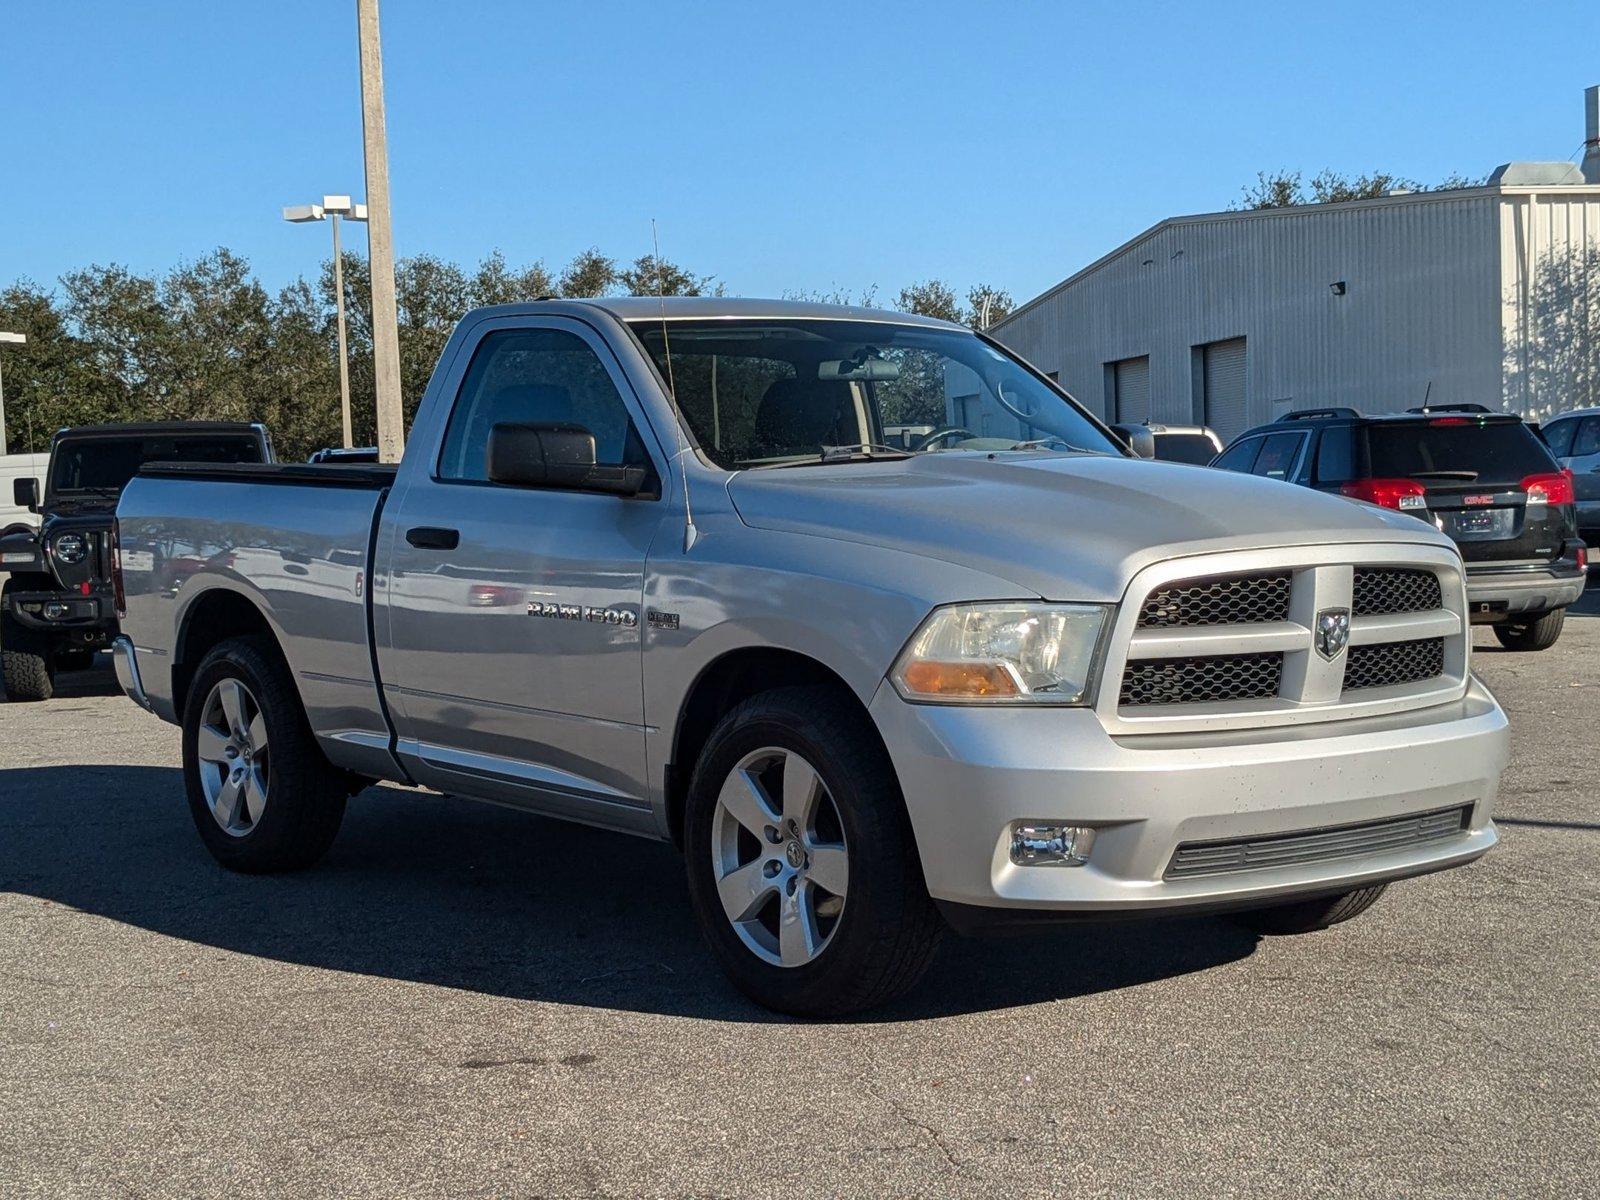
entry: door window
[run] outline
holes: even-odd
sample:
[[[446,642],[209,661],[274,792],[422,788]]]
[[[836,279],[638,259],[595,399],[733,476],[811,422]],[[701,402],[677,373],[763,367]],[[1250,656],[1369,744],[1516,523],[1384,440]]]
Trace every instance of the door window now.
[[[1218,468],[1246,473],[1250,472],[1261,449],[1264,438],[1254,437],[1237,443],[1224,452],[1213,464]]]
[[[1570,454],[1573,458],[1600,453],[1600,417],[1585,417],[1575,434]]]
[[[1287,480],[1292,478],[1296,462],[1306,435],[1299,433],[1283,433],[1266,436],[1260,453],[1251,470],[1256,475],[1279,480]]]
[[[649,461],[621,395],[601,359],[582,338],[566,330],[542,328],[492,332],[478,346],[461,388],[446,431],[439,466],[441,480],[486,481],[487,444],[491,428],[499,423],[581,426],[594,435],[598,464],[649,466]]]
[[[1558,457],[1567,457],[1571,452],[1572,442],[1579,423],[1575,418],[1551,423],[1543,428],[1542,433],[1553,454]]]

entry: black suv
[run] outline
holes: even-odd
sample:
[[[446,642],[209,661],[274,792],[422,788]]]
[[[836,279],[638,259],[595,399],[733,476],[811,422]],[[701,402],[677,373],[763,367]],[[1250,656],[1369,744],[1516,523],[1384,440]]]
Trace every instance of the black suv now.
[[[1468,603],[1474,624],[1492,624],[1501,643],[1512,650],[1542,650],[1557,642],[1566,607],[1582,596],[1588,552],[1577,534],[1572,472],[1562,470],[1543,441],[1517,415],[1493,413],[1479,405],[1451,405],[1411,410],[1401,415],[1364,416],[1349,407],[1298,411],[1243,433],[1211,465],[1278,479],[1378,504],[1427,520],[1456,541],[1466,566]]]
[[[41,515],[41,527],[0,536],[0,570],[9,573],[0,596],[0,660],[7,697],[12,700],[43,700],[52,696],[56,670],[89,667],[97,650],[109,644],[117,631],[112,567],[114,512],[124,485],[148,462],[190,461],[216,463],[271,462],[271,442],[263,425],[236,423],[173,422],[90,426],[61,430],[53,439],[42,500],[38,480],[23,477],[14,481],[15,503]]]

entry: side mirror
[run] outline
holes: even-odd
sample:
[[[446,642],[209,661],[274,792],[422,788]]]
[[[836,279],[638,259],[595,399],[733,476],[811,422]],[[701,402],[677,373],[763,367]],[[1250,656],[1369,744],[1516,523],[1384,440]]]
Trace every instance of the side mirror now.
[[[594,435],[580,426],[500,423],[492,427],[487,445],[487,473],[490,481],[507,485],[588,491],[624,496],[636,496],[646,483],[647,473],[643,467],[597,464]]]
[[[39,481],[32,477],[18,477],[13,480],[13,501],[15,506],[37,513],[39,509]]]
[[[1156,455],[1156,442],[1154,434],[1146,427],[1137,427],[1129,433],[1129,447],[1133,454],[1142,459],[1154,459]]]

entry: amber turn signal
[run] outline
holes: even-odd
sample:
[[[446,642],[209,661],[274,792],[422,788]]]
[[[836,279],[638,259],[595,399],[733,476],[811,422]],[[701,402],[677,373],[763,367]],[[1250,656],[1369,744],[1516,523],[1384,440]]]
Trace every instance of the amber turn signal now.
[[[902,677],[907,692],[932,697],[1000,697],[1018,696],[1022,693],[1013,675],[1003,664],[980,662],[947,662],[923,660],[906,664]]]

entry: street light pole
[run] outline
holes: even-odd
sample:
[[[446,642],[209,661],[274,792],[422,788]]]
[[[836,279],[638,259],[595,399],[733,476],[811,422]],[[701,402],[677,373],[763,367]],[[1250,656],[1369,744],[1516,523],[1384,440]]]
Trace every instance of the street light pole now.
[[[7,453],[7,438],[5,420],[3,381],[3,372],[0,372],[0,457]],[[9,344],[25,344],[27,339],[25,334],[11,332],[0,332],[0,343]]]
[[[321,204],[292,206],[282,209],[285,221],[300,223],[329,219],[332,225],[334,282],[335,286],[343,445],[347,448],[353,447],[353,438],[349,381],[345,305],[343,287],[340,217],[363,222],[367,221],[367,206],[353,203],[350,196],[324,195]]]
[[[389,192],[378,0],[357,0],[366,185],[369,214],[369,255],[372,303],[372,330],[379,458],[383,462],[399,462],[404,442],[393,244]]]
[[[340,383],[342,430],[342,444],[347,449],[353,447],[353,435],[348,371],[346,326],[340,236],[340,214],[334,211],[330,216],[332,232],[334,281],[336,297],[338,360]]]

